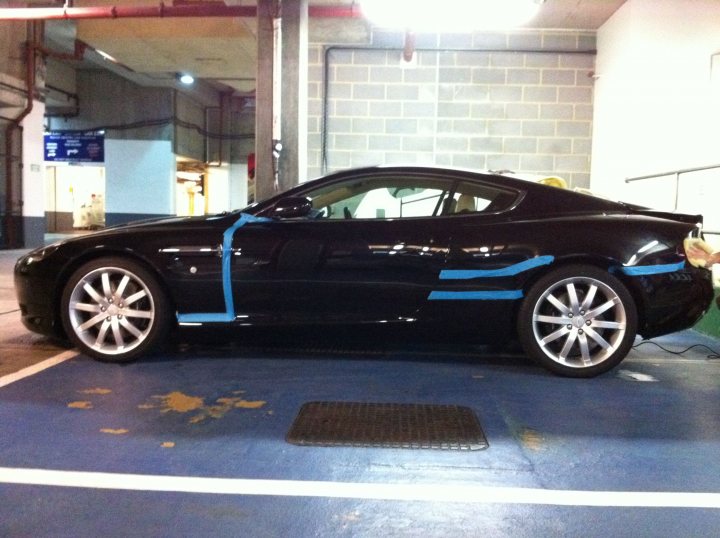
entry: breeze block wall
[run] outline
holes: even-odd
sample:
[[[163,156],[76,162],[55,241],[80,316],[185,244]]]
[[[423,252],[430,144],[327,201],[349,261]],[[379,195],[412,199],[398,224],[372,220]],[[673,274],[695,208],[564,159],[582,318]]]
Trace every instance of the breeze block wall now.
[[[308,147],[308,177],[346,168],[377,164],[406,163],[446,165],[483,170],[510,170],[522,173],[563,176],[573,187],[589,187],[593,105],[594,33],[560,32],[534,32],[416,35],[416,52],[411,63],[402,59],[403,34],[374,30],[369,44],[347,45],[313,44],[310,49]]]

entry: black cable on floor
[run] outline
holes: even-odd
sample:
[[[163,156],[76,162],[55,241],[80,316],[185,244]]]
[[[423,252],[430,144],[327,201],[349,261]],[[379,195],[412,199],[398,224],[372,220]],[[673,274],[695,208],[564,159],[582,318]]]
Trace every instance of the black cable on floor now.
[[[0,313],[0,316],[15,313],[20,311],[20,309],[17,309],[9,311]]]
[[[696,344],[689,347],[683,350],[679,351],[673,351],[662,346],[653,341],[650,340],[646,341],[642,341],[632,347],[637,348],[643,345],[651,344],[657,347],[663,351],[671,354],[678,355],[682,355],[694,348],[703,348],[709,351],[711,353],[705,358],[710,359],[720,359],[720,354],[715,350],[705,345],[701,344]]]

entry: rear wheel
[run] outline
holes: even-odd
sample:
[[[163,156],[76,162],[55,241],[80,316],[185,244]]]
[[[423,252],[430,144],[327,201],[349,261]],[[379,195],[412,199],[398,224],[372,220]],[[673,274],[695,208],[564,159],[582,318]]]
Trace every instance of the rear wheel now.
[[[79,268],[70,278],[63,292],[61,304],[61,314],[65,331],[76,346],[83,352],[99,360],[110,362],[127,362],[150,350],[163,339],[169,326],[169,310],[167,298],[153,275],[138,263],[115,257],[109,257],[92,261]]]
[[[575,265],[559,269],[541,278],[529,291],[521,307],[518,318],[518,333],[525,352],[546,368],[558,374],[570,377],[592,377],[608,371],[620,363],[631,349],[637,330],[637,311],[632,297],[622,282],[607,272],[592,266]]]

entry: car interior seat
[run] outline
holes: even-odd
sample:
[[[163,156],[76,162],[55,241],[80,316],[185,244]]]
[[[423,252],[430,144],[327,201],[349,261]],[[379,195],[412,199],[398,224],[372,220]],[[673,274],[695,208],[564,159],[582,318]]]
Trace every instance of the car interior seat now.
[[[475,212],[477,208],[476,207],[476,200],[474,196],[467,194],[461,194],[458,199],[457,204],[455,209],[455,213],[462,213]]]

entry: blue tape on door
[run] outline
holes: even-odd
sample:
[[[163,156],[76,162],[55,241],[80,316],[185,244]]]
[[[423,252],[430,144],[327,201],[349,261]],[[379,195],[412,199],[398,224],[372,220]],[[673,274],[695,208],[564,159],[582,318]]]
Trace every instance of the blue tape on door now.
[[[240,228],[249,223],[258,222],[268,222],[272,219],[261,217],[257,217],[245,213],[241,213],[239,219],[223,233],[222,270],[222,278],[223,292],[226,311],[218,313],[201,313],[177,314],[178,323],[228,323],[234,321],[235,317],[235,310],[232,290],[231,267],[232,245],[234,234]]]
[[[540,256],[502,268],[485,270],[444,270],[440,272],[440,280],[464,280],[478,278],[503,277],[512,276],[539,267],[553,263],[555,257],[549,256]]]

